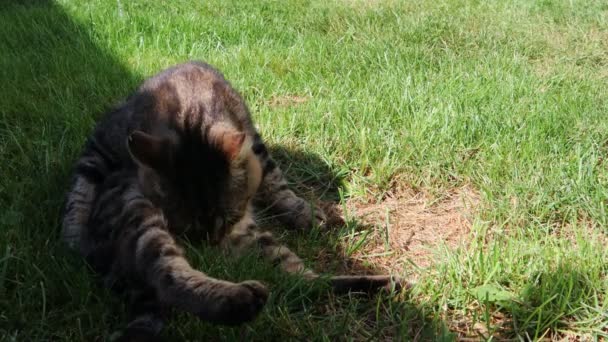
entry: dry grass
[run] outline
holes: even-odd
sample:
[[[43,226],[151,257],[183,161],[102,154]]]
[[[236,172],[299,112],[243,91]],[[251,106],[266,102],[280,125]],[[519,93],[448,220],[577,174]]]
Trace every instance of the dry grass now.
[[[363,230],[370,230],[366,243],[349,257],[361,263],[372,265],[375,269],[390,272],[402,271],[407,263],[413,263],[420,267],[430,267],[436,260],[434,251],[441,246],[453,248],[466,243],[466,237],[470,230],[472,217],[479,203],[479,195],[470,186],[450,190],[443,198],[434,198],[426,193],[405,189],[389,193],[379,202],[366,201],[356,197],[346,202],[345,207],[348,216],[353,218]],[[333,208],[329,224],[337,224],[336,214],[343,215],[342,210]],[[347,239],[344,243],[349,244],[358,239],[358,234]]]
[[[529,60],[535,73],[539,76],[544,78],[559,74],[566,73],[573,76],[582,75],[588,76],[587,70],[594,70],[595,77],[602,79],[608,78],[608,55],[606,52],[608,48],[608,35],[605,31],[595,27],[591,27],[582,33],[574,33],[569,30],[552,27],[547,27],[541,31],[540,39],[534,43],[540,45],[545,51],[539,56],[533,56]]]
[[[291,94],[285,95],[273,95],[267,103],[271,108],[283,108],[290,107],[298,105],[305,103],[309,100],[309,96],[303,96]]]

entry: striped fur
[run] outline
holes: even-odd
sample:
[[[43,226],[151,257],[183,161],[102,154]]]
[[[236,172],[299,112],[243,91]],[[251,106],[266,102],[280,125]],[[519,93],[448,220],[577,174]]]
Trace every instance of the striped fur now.
[[[82,254],[93,268],[103,276],[108,287],[127,289],[136,317],[127,328],[125,336],[144,333],[154,336],[160,331],[167,309],[173,308],[192,313],[205,320],[221,324],[239,324],[253,319],[265,304],[269,291],[258,281],[234,283],[212,278],[191,267],[174,237],[179,234],[188,234],[190,238],[205,238],[237,254],[246,249],[257,248],[263,256],[287,272],[300,274],[310,280],[320,277],[305,266],[301,259],[267,232],[261,231],[253,218],[253,206],[273,209],[288,227],[303,229],[323,222],[325,218],[322,212],[293,193],[253,125],[248,109],[240,96],[218,72],[202,62],[191,62],[168,69],[149,79],[117,109],[108,113],[96,127],[75,167],[72,187],[67,196],[63,221],[63,238],[68,245]],[[334,277],[330,280],[336,291],[371,290],[391,285],[390,277]]]

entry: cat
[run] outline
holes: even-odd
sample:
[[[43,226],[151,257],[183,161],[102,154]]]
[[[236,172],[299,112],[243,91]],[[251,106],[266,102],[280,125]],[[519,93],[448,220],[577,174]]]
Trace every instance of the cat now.
[[[97,125],[75,166],[71,187],[66,197],[62,226],[63,241],[82,255],[94,271],[101,275],[107,286],[125,289],[136,317],[127,326],[125,335],[142,332],[154,336],[161,331],[167,309],[183,310],[211,323],[234,325],[252,321],[265,304],[269,293],[265,285],[253,280],[236,283],[212,278],[190,266],[175,237],[185,233],[190,239],[205,239],[237,255],[246,250],[257,249],[261,255],[287,272],[300,275],[309,280],[319,279],[319,275],[307,268],[299,257],[276,240],[270,232],[260,230],[254,219],[255,207],[270,208],[287,228],[304,229],[325,223],[325,215],[322,210],[299,197],[289,188],[283,175],[254,126],[250,113],[243,99],[224,78],[222,74],[206,63],[195,61],[171,67],[148,79],[117,108],[107,113]],[[400,281],[389,276],[335,276],[328,279],[335,291],[371,291],[399,286]]]

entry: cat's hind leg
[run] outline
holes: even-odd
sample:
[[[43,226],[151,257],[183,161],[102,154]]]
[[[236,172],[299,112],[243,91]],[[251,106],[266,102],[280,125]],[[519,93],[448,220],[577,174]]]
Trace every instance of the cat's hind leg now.
[[[80,175],[76,175],[73,181],[72,187],[66,198],[64,209],[62,224],[62,239],[71,249],[78,250],[80,245],[81,237],[84,227],[89,217],[93,200],[96,193],[96,188],[98,184],[84,176]]]
[[[62,214],[62,238],[67,245],[71,248],[79,251],[84,254],[90,246],[83,245],[83,236],[86,230],[86,226],[92,213],[92,208],[100,187],[120,165],[119,157],[112,149],[106,140],[94,135],[89,138],[82,153],[74,166],[74,173],[70,189],[66,196]]]
[[[81,245],[81,239],[87,223],[91,214],[93,203],[97,195],[98,188],[107,179],[108,175],[112,173],[113,165],[116,161],[116,157],[96,139],[92,136],[87,143],[85,149],[75,165],[74,174],[70,190],[67,194],[63,209],[62,226],[62,238],[67,245],[71,248],[82,252],[89,247]]]

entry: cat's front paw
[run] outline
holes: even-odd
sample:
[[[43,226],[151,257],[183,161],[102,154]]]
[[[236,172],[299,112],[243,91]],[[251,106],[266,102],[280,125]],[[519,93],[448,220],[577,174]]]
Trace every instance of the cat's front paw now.
[[[218,324],[231,325],[236,325],[252,321],[263,308],[268,298],[269,292],[267,288],[260,282],[251,280],[232,285],[223,291],[224,293],[220,295],[215,304],[216,307],[210,315],[204,314],[201,318]]]

